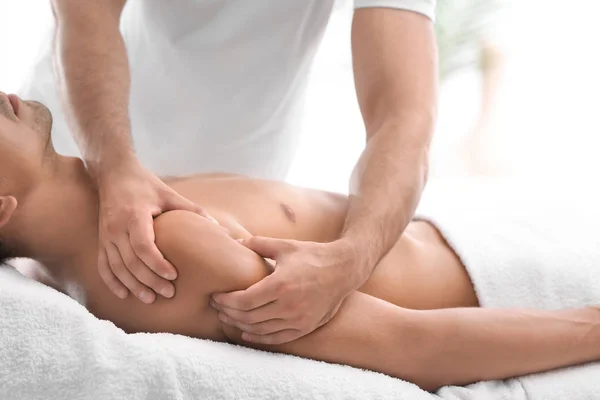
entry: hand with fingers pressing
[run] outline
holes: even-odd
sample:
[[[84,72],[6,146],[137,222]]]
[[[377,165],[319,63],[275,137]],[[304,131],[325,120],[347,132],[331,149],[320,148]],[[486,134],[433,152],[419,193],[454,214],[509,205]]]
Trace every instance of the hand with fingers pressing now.
[[[248,289],[234,292],[213,294],[211,305],[219,311],[219,318],[225,324],[236,327],[242,331],[242,340],[260,344],[282,344],[296,339],[310,333],[326,323],[336,314],[344,298],[354,290],[360,280],[356,275],[355,264],[358,260],[352,246],[341,240],[329,243],[320,243],[258,237],[253,237],[240,242],[263,257],[275,261],[274,272]]]
[[[98,179],[99,201],[99,246],[98,269],[101,277],[115,295],[123,299],[131,292],[144,303],[154,303],[157,293],[169,299],[174,295],[175,289],[171,281],[177,277],[177,271],[162,255],[156,246],[153,225],[153,218],[167,211],[174,210],[184,210],[193,212],[217,222],[199,206],[178,194],[153,174],[147,170],[136,160],[129,160]]]

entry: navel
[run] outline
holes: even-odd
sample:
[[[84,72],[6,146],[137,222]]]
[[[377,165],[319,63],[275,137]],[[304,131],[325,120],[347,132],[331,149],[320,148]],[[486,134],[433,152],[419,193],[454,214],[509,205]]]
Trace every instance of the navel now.
[[[293,223],[296,223],[296,215],[293,209],[288,205],[284,203],[280,203],[280,206],[284,214],[289,221]]]

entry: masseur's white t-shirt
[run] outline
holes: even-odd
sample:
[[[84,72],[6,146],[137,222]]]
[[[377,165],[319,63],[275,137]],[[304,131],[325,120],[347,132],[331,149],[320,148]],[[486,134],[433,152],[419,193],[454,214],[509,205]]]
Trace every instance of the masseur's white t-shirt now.
[[[273,179],[283,179],[293,159],[302,119],[302,112],[308,71],[332,11],[334,0],[180,0],[175,2],[154,0],[129,0],[124,11],[121,27],[127,48],[131,73],[130,115],[135,149],[144,164],[159,175],[180,175],[203,172],[232,172]],[[48,44],[31,78],[21,92],[22,97],[43,102],[52,110],[55,120],[53,139],[56,150],[66,155],[78,155],[78,151],[67,126],[61,107],[52,69],[51,48]],[[412,10],[433,18],[435,0],[355,0],[355,7],[389,7]]]

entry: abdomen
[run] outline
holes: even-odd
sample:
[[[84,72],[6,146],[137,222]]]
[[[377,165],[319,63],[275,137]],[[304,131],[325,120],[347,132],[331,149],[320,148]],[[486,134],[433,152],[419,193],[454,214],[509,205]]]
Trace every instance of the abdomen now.
[[[359,291],[372,295],[402,307],[414,309],[430,309],[479,306],[472,283],[461,261],[433,226],[423,221],[410,223],[405,232],[392,249],[378,264],[369,280]]]

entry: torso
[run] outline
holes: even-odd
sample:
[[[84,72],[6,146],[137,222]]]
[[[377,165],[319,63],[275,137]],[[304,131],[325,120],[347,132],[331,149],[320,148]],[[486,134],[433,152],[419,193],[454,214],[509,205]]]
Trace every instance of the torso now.
[[[201,205],[235,236],[240,225],[253,235],[322,242],[330,242],[340,237],[348,207],[348,196],[292,186],[281,182],[249,179],[245,177],[222,175],[202,175],[173,181],[169,184],[181,194]],[[412,221],[396,244],[380,262],[369,280],[360,290],[404,307],[422,309],[467,306],[474,306],[478,304],[470,279],[460,260],[434,227],[425,221]]]
[[[257,180],[222,174],[166,180],[169,185],[184,196],[200,205],[214,217],[236,238],[249,234],[270,237],[322,242],[334,241],[341,233],[348,206],[348,199],[343,195],[295,187],[279,182]],[[412,222],[396,244],[376,267],[370,279],[360,290],[403,307],[421,309],[478,305],[471,283],[460,261],[433,226],[423,222]],[[97,270],[97,248],[92,247],[83,254],[81,265],[73,268],[68,279],[62,282],[63,290],[89,308],[117,309],[127,307],[142,313],[147,306],[131,296],[124,303],[111,293],[100,279]],[[167,301],[158,296],[158,306]]]

